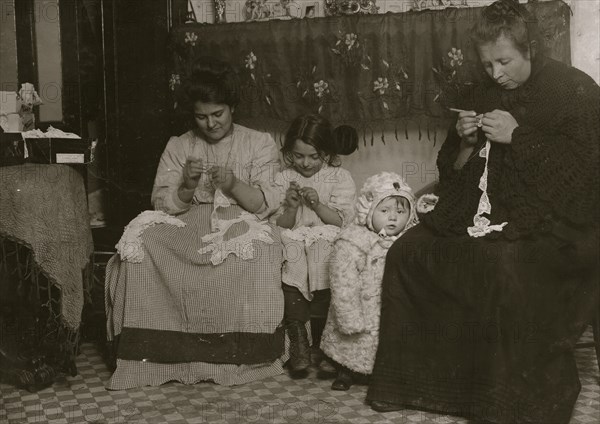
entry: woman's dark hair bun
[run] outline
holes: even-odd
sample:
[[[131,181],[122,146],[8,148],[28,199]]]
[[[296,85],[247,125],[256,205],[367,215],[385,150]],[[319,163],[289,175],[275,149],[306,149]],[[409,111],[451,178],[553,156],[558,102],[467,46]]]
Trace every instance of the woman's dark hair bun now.
[[[505,19],[508,17],[512,17],[519,18],[528,23],[532,18],[532,16],[524,6],[520,4],[518,0],[497,0],[497,1],[487,6],[484,10],[484,15],[488,20],[493,22]]]
[[[206,56],[204,57],[200,57],[192,63],[191,74],[192,78],[207,74],[210,74],[217,77],[222,77],[234,72],[230,64],[224,61],[217,59],[213,57]]]
[[[189,79],[186,85],[186,91],[189,103],[193,104],[198,101],[210,103],[222,103],[233,107],[237,106],[240,100],[240,96],[239,81],[234,69],[229,63],[213,57],[200,57],[193,62],[191,66]]]
[[[357,150],[358,146],[358,135],[356,130],[354,127],[347,125],[341,125],[334,129],[333,136],[336,146],[337,153],[340,155],[348,155],[352,153]]]

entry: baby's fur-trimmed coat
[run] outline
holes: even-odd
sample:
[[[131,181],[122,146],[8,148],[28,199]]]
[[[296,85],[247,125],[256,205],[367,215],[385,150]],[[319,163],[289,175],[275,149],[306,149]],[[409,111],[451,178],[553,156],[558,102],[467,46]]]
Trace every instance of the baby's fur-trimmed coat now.
[[[341,232],[335,242],[333,257],[330,267],[331,302],[326,325],[323,332],[320,346],[324,353],[337,362],[354,371],[364,374],[371,374],[377,349],[381,301],[381,283],[384,270],[386,254],[394,240],[382,238],[364,226],[350,225]]]

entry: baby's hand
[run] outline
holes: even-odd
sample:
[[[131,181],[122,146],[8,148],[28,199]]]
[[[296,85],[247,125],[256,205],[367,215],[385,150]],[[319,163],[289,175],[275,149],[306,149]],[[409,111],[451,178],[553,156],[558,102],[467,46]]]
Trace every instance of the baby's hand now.
[[[439,199],[437,195],[430,193],[421,196],[417,201],[416,206],[417,212],[423,214],[428,213],[434,209]]]
[[[320,202],[318,194],[313,188],[307,187],[305,187],[301,189],[300,190],[302,197],[307,205],[312,209],[314,209],[318,206]]]

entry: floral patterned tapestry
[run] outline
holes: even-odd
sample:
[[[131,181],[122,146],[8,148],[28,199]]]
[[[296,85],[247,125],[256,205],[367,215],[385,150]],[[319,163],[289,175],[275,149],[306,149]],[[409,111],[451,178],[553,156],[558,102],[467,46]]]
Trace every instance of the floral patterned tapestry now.
[[[237,69],[242,86],[242,100],[236,111],[237,118],[266,117],[288,122],[298,115],[307,112],[319,112],[336,124],[349,123],[360,129],[392,121],[398,124],[412,120],[420,122],[449,117],[448,107],[457,106],[457,95],[483,77],[468,32],[482,8],[449,8],[444,10],[435,10],[379,15],[346,16],[298,20],[237,23],[219,25],[187,24],[174,28],[171,35],[172,69],[169,84],[173,95],[174,119],[181,122],[189,109],[184,106],[183,87],[193,61],[200,56],[216,56],[233,64]],[[570,63],[569,7],[559,0],[528,5],[537,17],[548,53],[553,58]]]

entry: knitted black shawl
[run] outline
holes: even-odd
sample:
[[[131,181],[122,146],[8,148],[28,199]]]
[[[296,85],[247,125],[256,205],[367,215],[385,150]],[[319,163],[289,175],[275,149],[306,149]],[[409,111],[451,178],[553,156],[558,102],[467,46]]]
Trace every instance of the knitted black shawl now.
[[[507,145],[492,142],[488,166],[488,192],[492,206],[491,223],[509,222],[502,233],[492,233],[494,237],[513,239],[549,231],[559,223],[574,228],[584,229],[598,224],[599,195],[600,89],[590,77],[577,69],[540,55],[532,64],[532,74],[526,83],[514,90],[504,90],[489,80],[481,84],[468,104],[479,114],[497,109],[509,111],[520,125],[512,133],[512,143]],[[452,169],[458,152],[460,139],[453,125],[439,153],[437,161],[440,177],[437,193],[441,198],[433,211],[421,217],[423,223],[441,235],[465,235],[467,227],[472,225],[481,193],[478,184],[484,168],[484,159],[477,156],[468,161],[460,171]],[[480,130],[480,144],[486,140]]]

